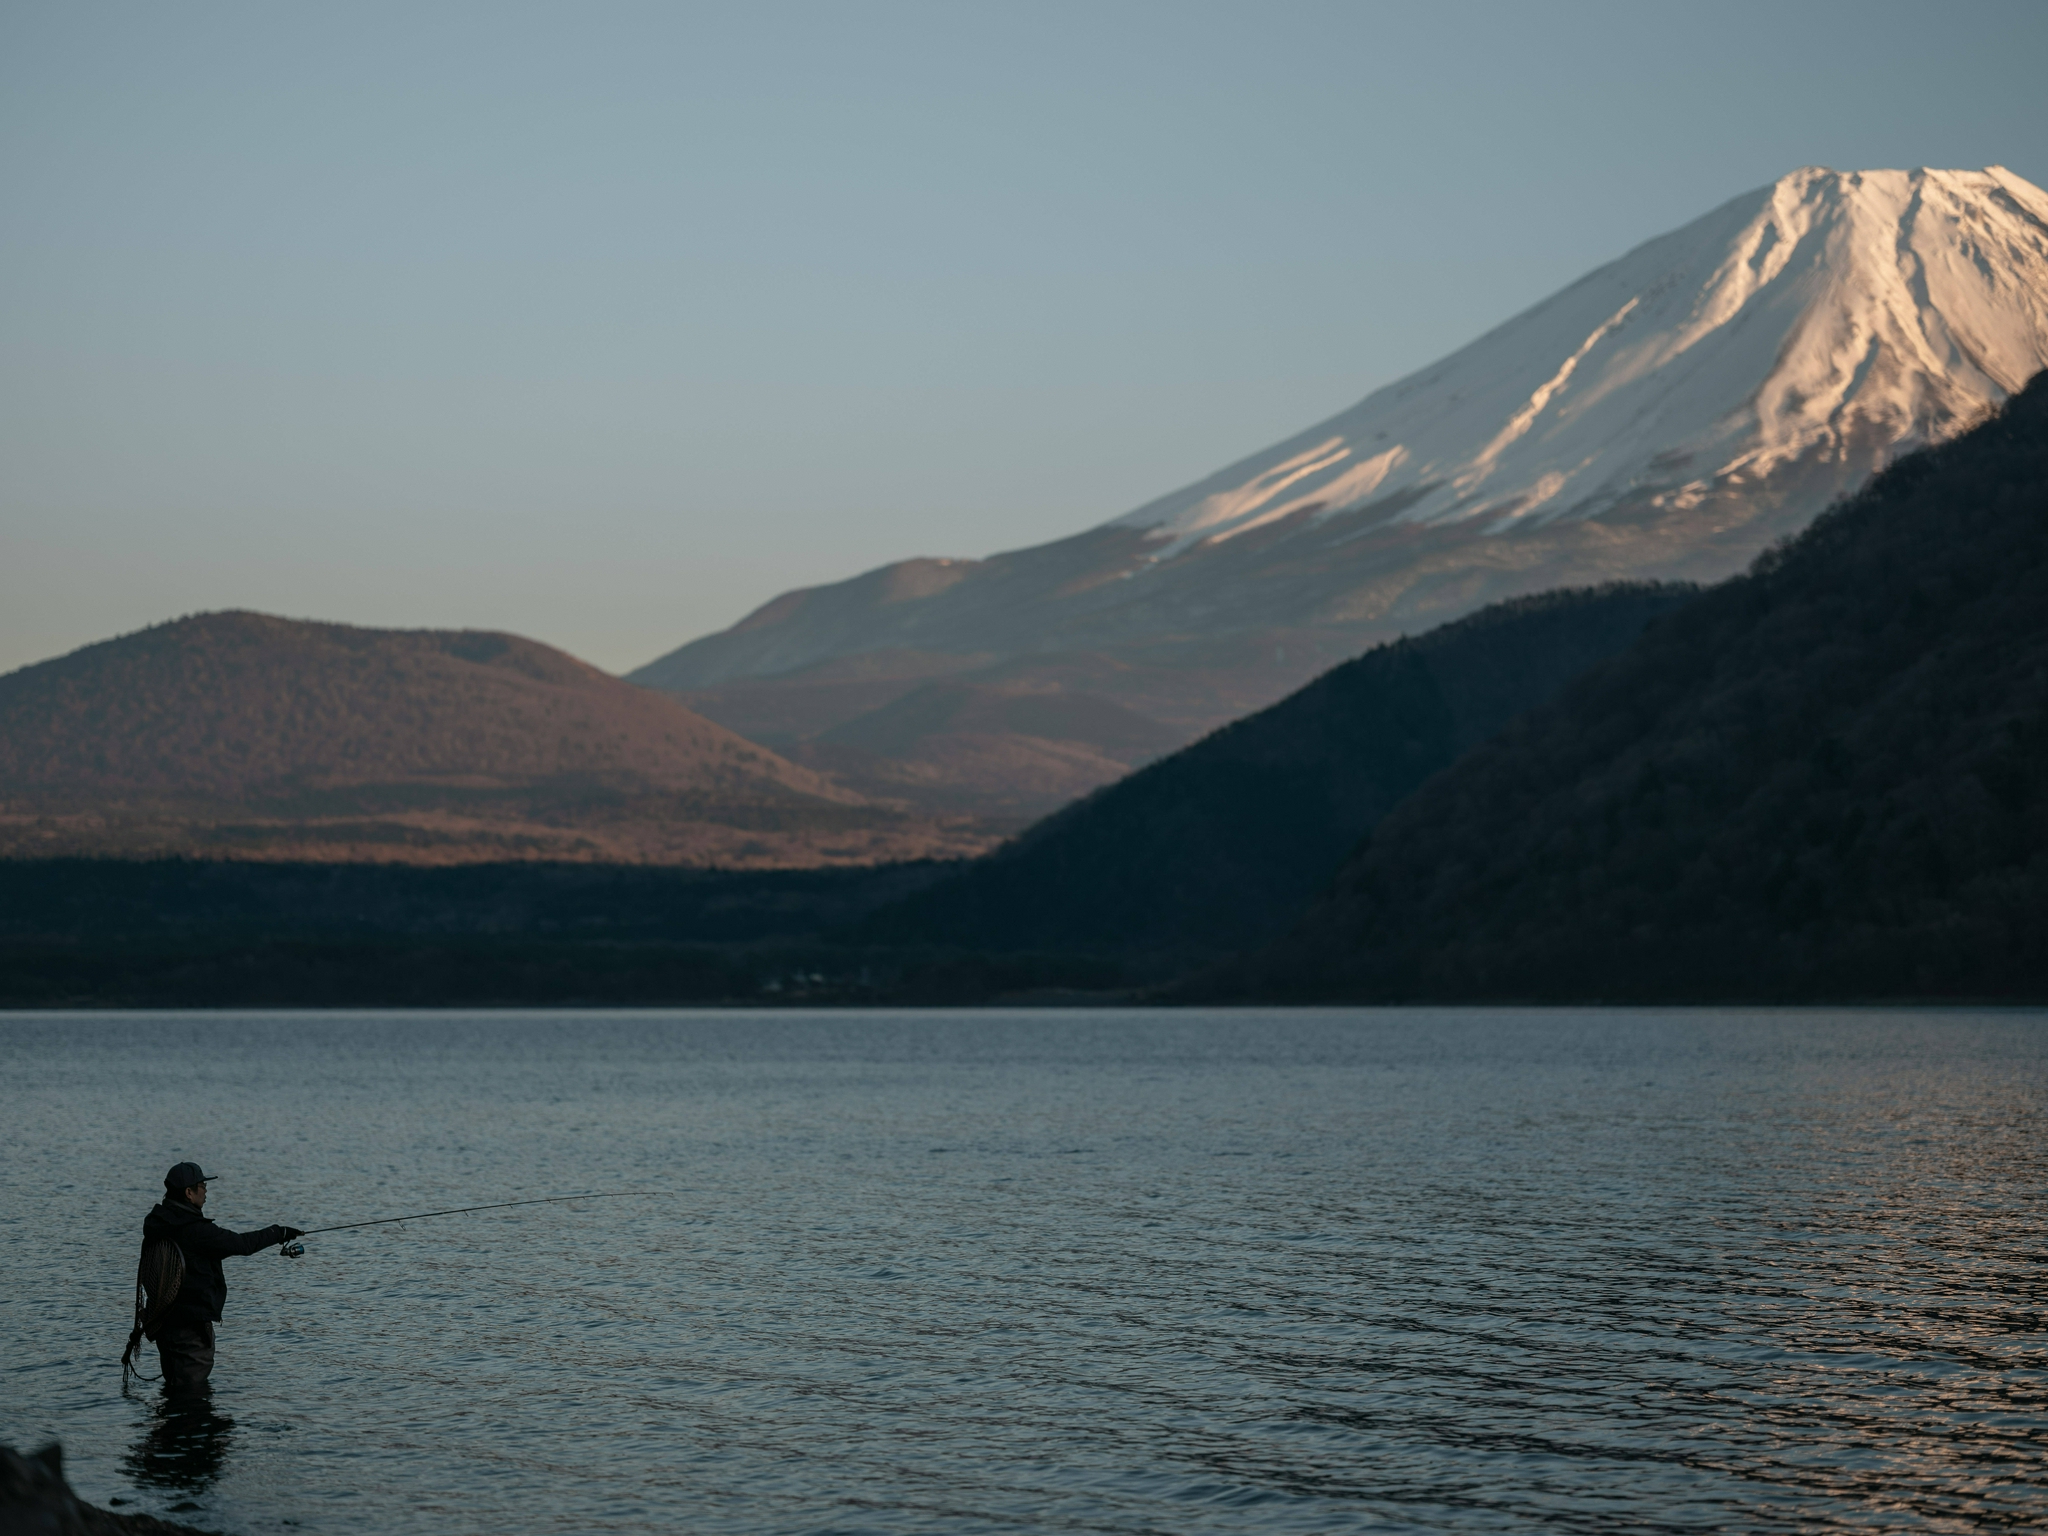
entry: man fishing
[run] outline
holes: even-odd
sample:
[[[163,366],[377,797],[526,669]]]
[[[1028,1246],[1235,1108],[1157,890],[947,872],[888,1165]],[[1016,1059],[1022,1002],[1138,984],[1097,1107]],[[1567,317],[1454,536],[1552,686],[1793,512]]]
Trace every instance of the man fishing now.
[[[142,1258],[138,1272],[137,1319],[122,1360],[128,1368],[144,1336],[156,1341],[167,1391],[192,1391],[206,1385],[215,1359],[214,1324],[221,1320],[227,1289],[220,1261],[227,1256],[246,1255],[303,1236],[299,1229],[276,1224],[250,1233],[233,1233],[218,1226],[203,1215],[210,1179],[194,1162],[179,1162],[165,1174],[165,1199],[150,1211],[144,1221]]]

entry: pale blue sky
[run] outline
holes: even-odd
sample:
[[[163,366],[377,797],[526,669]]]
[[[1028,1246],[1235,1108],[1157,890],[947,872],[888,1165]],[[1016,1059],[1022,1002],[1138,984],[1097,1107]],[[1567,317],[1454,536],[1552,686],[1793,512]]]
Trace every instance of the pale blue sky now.
[[[512,628],[622,670],[729,622],[775,593],[916,554],[981,555],[1079,531],[1262,447],[1446,352],[1623,250],[1797,166],[2006,166],[2048,184],[2048,4],[1013,4],[257,4],[0,4],[0,671],[191,610],[233,606],[361,623]]]

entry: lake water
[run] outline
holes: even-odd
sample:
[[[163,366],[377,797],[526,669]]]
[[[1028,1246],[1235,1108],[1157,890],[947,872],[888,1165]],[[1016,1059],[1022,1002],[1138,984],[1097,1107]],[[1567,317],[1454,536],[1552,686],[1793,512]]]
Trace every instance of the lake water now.
[[[80,1493],[226,1532],[1140,1532],[1954,1530],[2048,1522],[2048,1015],[2030,1012],[1248,1010],[1221,1012],[0,1015],[0,1441],[62,1440]],[[230,1227],[315,1226],[450,1205],[599,1189],[654,1193],[313,1236],[307,1257],[228,1260],[231,1293],[210,1404],[174,1410],[119,1377],[140,1222],[169,1163],[190,1156],[217,1175],[208,1211]]]

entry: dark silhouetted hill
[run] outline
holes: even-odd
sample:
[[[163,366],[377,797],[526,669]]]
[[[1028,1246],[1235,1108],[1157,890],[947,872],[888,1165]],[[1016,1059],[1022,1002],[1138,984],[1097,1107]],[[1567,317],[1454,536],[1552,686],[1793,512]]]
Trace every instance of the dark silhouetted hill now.
[[[1048,819],[1002,850],[872,918],[859,931],[867,939],[948,944],[986,950],[1195,956],[1255,945],[1284,930],[1370,827],[1425,779],[1636,637],[1645,624],[1691,597],[1692,587],[1637,584],[1540,596],[1504,603],[1415,639],[1389,644],[1334,669],[1278,704],[1225,728]]]
[[[161,625],[0,677],[0,852],[9,855],[207,853],[242,857],[443,861],[532,857],[727,864],[862,861],[948,851],[943,836],[860,798],[695,714],[671,698],[625,683],[540,643],[501,633],[373,630],[228,611]]]
[[[1792,543],[1652,628],[1632,648],[1435,779],[1380,825],[1297,933],[1255,960],[1207,978],[1198,995],[1301,999],[1820,999],[2048,997],[2048,373],[1991,420],[1953,443],[1908,457]]]

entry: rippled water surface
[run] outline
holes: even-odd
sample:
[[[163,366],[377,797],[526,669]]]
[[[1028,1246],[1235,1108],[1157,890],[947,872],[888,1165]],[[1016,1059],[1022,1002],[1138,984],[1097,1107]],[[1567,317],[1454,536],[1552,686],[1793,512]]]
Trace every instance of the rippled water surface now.
[[[2048,1016],[2035,1013],[1252,1011],[1223,1013],[0,1015],[0,1440],[63,1439],[79,1491],[228,1532],[1210,1532],[1966,1529],[2046,1523]],[[446,1205],[601,1188],[659,1193],[328,1234],[295,1263],[268,1252],[228,1263],[231,1294],[211,1403],[174,1411],[118,1377],[140,1221],[168,1164],[186,1156],[218,1174],[208,1212],[232,1227],[326,1224]]]

